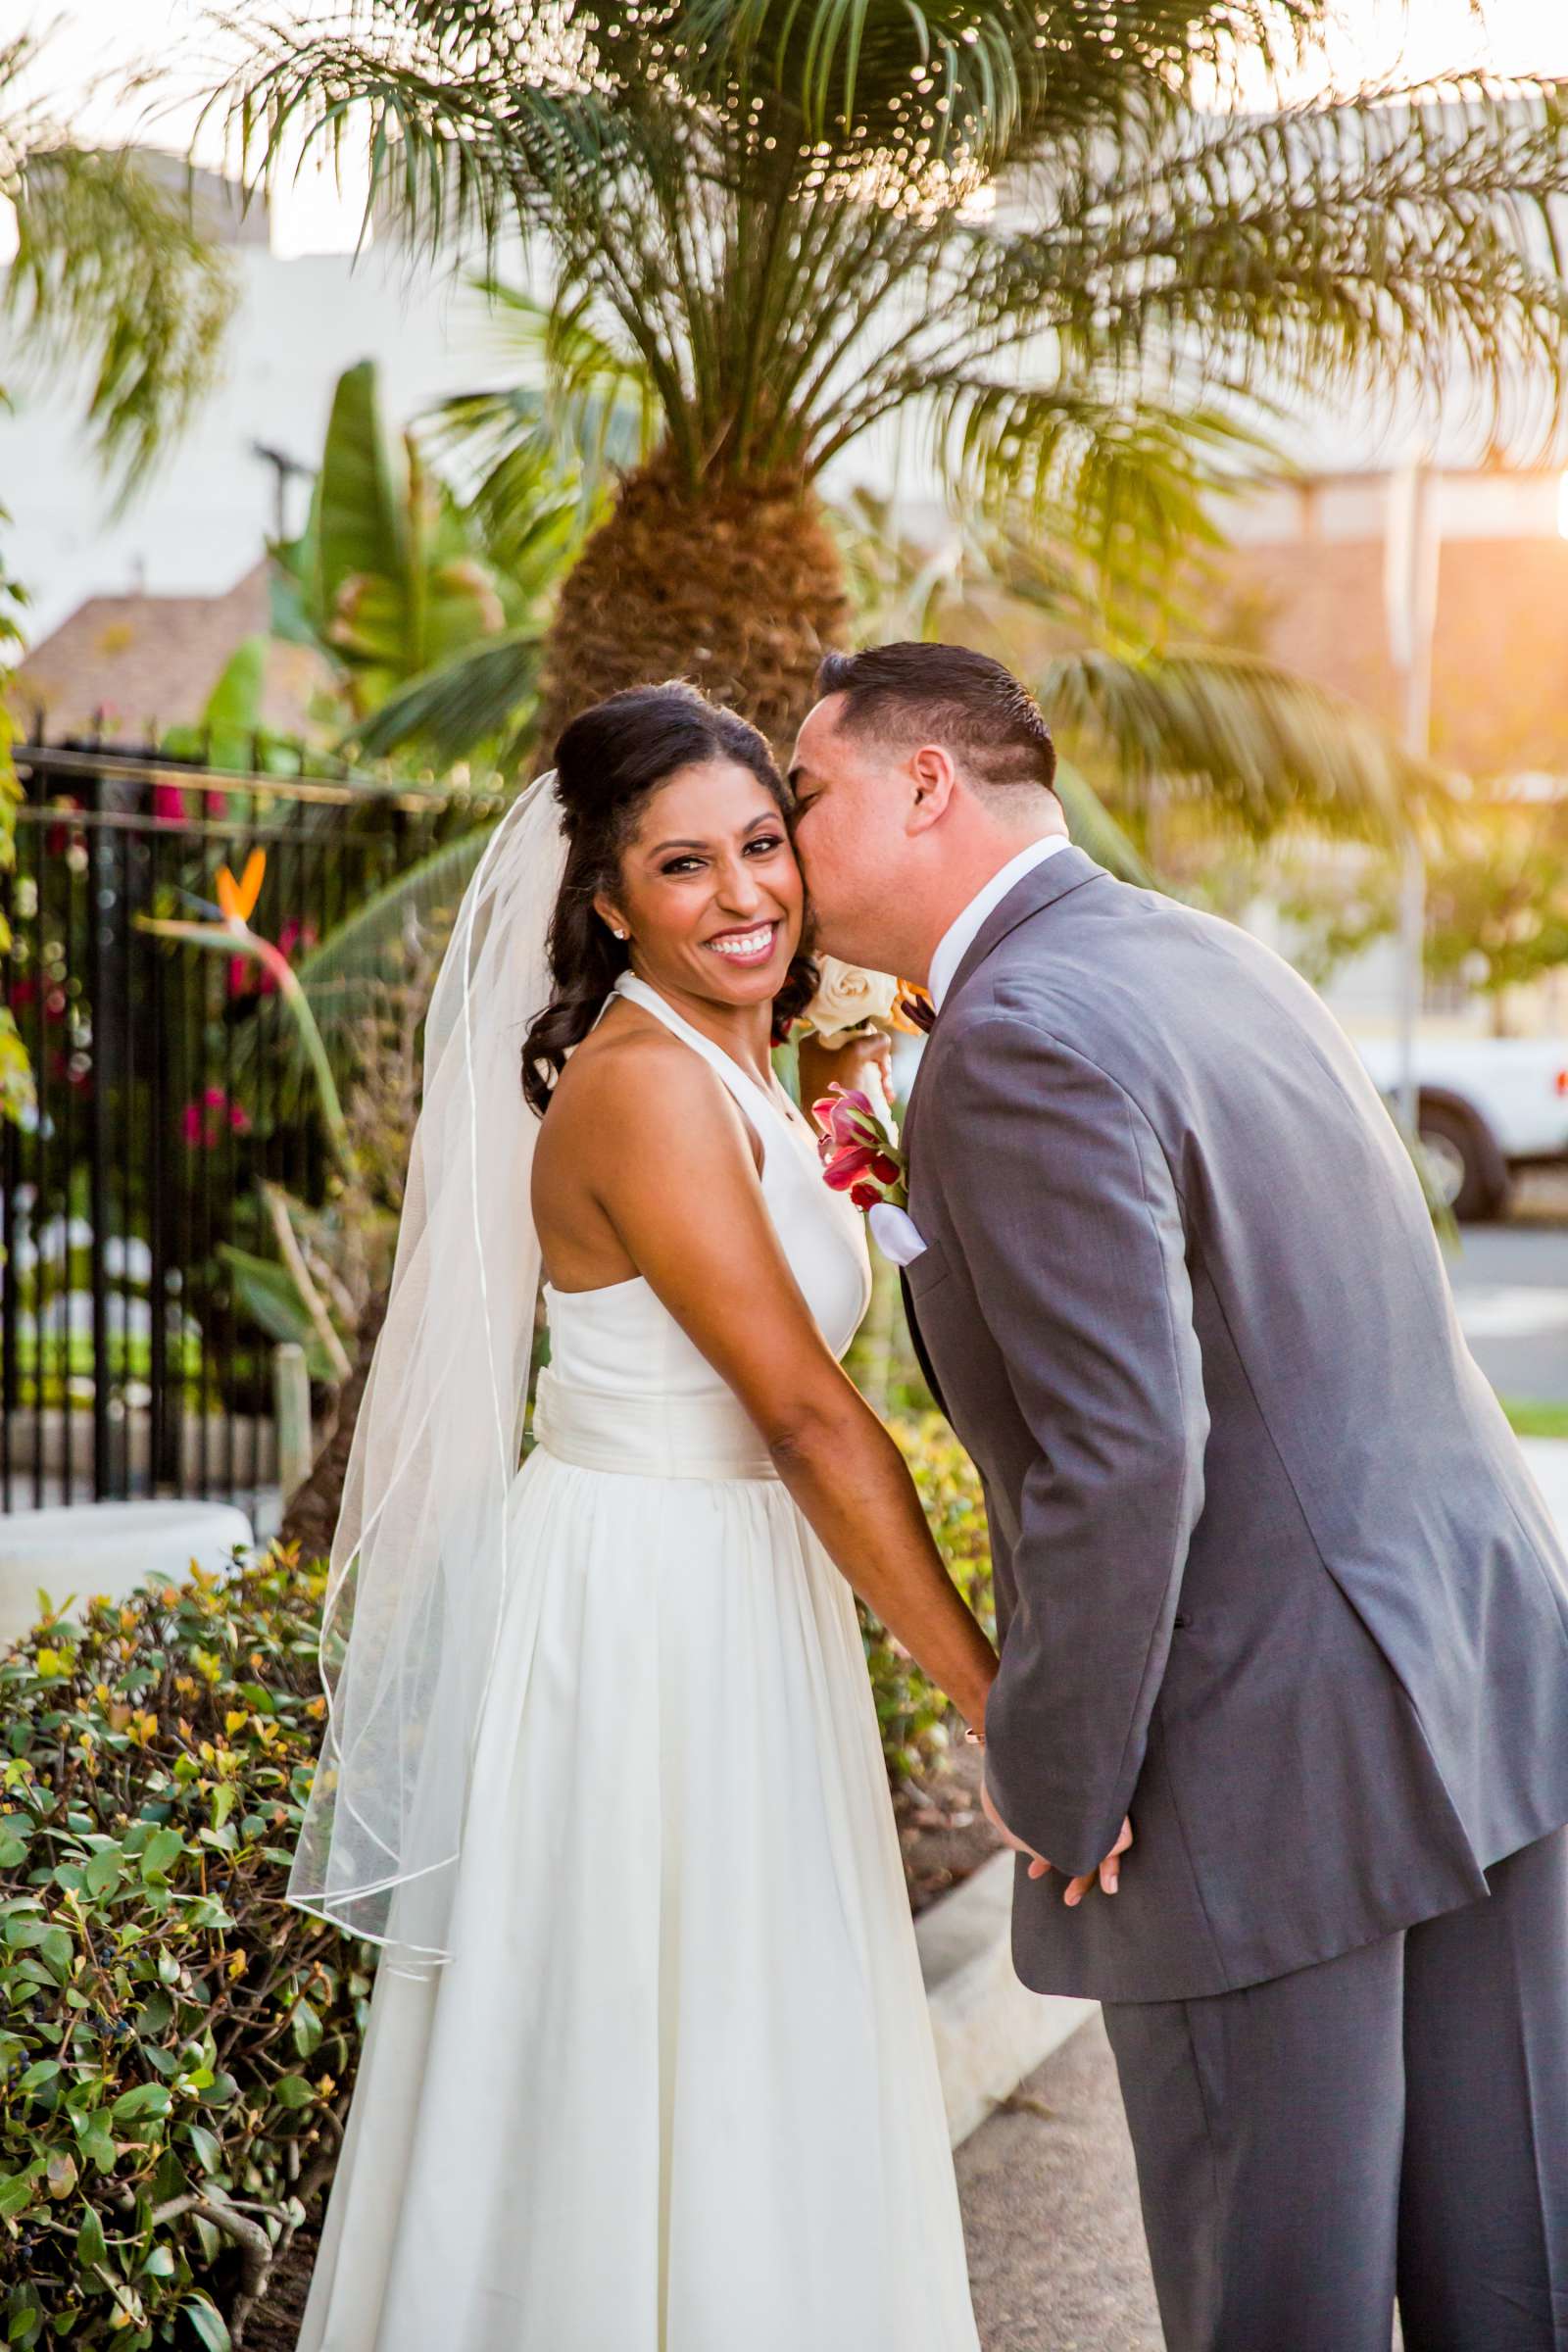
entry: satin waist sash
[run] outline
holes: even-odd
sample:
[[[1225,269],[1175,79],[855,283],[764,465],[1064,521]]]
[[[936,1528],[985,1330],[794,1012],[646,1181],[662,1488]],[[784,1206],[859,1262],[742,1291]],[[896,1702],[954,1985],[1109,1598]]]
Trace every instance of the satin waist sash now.
[[[538,1374],[533,1428],[538,1445],[553,1456],[575,1466],[629,1475],[706,1480],[776,1479],[778,1475],[761,1438],[738,1401],[726,1392],[708,1396],[631,1397],[565,1383],[547,1366]]]

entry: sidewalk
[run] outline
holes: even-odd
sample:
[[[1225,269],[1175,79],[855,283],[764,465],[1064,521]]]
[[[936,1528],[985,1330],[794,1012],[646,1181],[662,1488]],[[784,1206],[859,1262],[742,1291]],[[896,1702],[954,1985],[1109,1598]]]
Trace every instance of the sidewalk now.
[[[983,2352],[1161,2352],[1161,2338],[1139,2215],[1135,2175],[1110,2050],[1097,2013],[956,2151],[956,2166],[965,2225],[974,2309]]]

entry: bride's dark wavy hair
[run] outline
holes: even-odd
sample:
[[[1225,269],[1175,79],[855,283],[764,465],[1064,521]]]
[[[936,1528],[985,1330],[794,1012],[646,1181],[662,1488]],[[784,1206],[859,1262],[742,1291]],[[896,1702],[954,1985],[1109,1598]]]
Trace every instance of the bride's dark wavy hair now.
[[[684,681],[623,689],[590,708],[565,726],[555,747],[556,790],[563,808],[568,855],[547,940],[553,1001],[531,1025],[522,1049],[522,1088],[530,1107],[542,1118],[568,1053],[588,1034],[618,975],[630,961],[627,943],[616,940],[593,907],[596,895],[614,896],[620,884],[621,858],[648,801],[680,767],[725,759],[748,768],[775,801],[787,829],[794,829],[792,801],[761,735],[738,714],[714,705]],[[779,1044],[815,991],[818,973],[804,952],[795,956],[773,1004],[773,1040]]]

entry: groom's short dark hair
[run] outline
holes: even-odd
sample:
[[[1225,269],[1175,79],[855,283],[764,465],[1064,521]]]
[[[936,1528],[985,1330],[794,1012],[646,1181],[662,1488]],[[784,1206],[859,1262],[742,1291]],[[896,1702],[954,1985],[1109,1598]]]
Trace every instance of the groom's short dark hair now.
[[[962,646],[907,641],[824,657],[814,680],[817,697],[843,696],[837,726],[858,734],[873,732],[894,742],[928,740],[952,748],[978,783],[1004,789],[1036,786],[1054,790],[1057,760],[1050,731],[1035,699],[999,661]]]

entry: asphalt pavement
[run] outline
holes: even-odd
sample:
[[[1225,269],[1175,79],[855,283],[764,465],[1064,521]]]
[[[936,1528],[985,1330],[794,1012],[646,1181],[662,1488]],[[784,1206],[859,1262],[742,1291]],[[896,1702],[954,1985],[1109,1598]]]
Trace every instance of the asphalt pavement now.
[[[1473,1353],[1494,1388],[1506,1398],[1568,1403],[1568,1221],[1516,1222],[1462,1227],[1459,1250],[1447,1261],[1462,1325]]]

